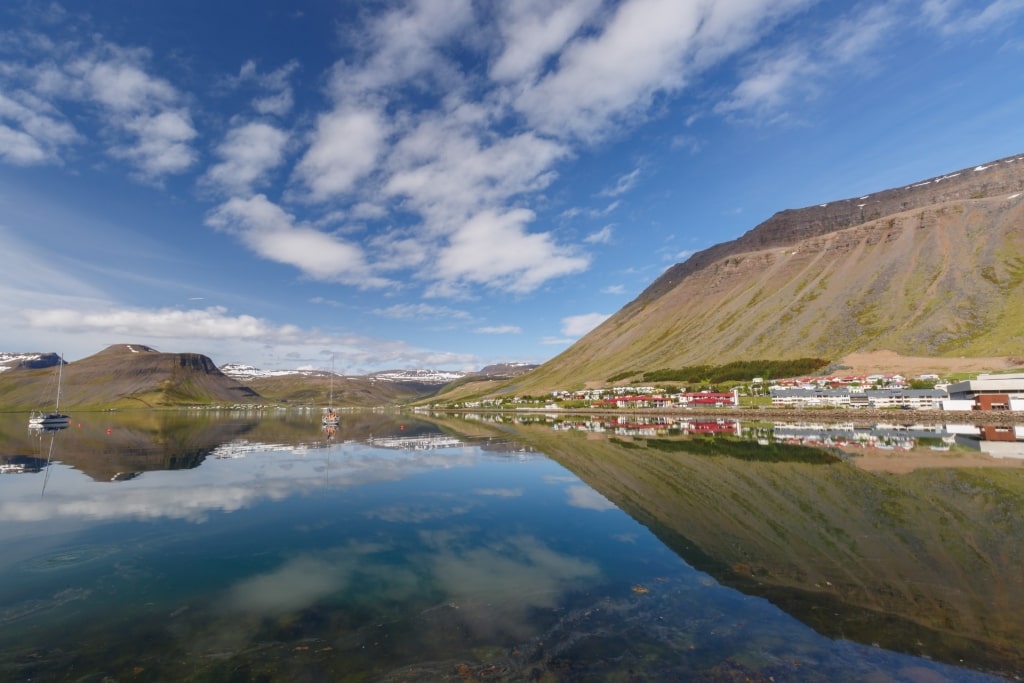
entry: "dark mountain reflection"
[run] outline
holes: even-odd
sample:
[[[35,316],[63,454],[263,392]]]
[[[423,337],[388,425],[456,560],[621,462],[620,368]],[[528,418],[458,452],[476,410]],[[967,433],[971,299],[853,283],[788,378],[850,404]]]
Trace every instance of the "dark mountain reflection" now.
[[[928,655],[942,661],[1020,675],[1024,670],[1024,570],[1024,467],[955,467],[932,467],[898,475],[868,472],[836,457],[838,450],[749,441],[732,436],[633,436],[564,430],[557,419],[518,425],[507,418],[494,427],[553,458],[652,531],[689,564],[746,593],[766,597],[822,634],[903,652]],[[466,422],[443,420],[451,430]],[[475,420],[471,429],[479,433],[482,423]]]

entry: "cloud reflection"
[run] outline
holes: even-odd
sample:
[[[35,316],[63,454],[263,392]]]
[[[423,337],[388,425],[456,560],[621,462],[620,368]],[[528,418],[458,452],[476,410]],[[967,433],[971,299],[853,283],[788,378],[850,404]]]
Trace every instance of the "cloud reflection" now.
[[[472,490],[475,494],[487,496],[504,497],[510,498],[515,497],[521,497],[523,494],[523,490],[519,488],[512,489],[498,488],[481,488]]]
[[[395,452],[350,445],[343,449],[343,457],[330,461],[328,452],[323,459],[282,446],[276,450],[256,453],[244,458],[208,460],[196,469],[147,472],[133,479],[114,483],[92,481],[61,465],[57,465],[44,496],[36,486],[26,486],[8,489],[0,503],[0,519],[18,522],[41,522],[52,520],[182,519],[193,522],[204,522],[212,512],[233,512],[268,501],[276,501],[325,489],[344,489],[371,483],[400,480],[426,470],[471,465],[479,459],[477,449],[448,449],[442,457],[435,453],[414,451]],[[465,510],[449,510],[446,514],[463,514]]]
[[[229,607],[236,610],[264,614],[286,614],[309,606],[323,598],[343,589],[348,582],[347,567],[340,567],[324,560],[310,557],[299,557],[288,562],[276,570],[250,578],[232,588],[227,599]]]
[[[432,560],[434,577],[440,589],[451,598],[457,609],[457,618],[477,636],[487,638],[503,635],[520,638],[530,634],[529,618],[531,611],[538,608],[555,608],[565,594],[599,578],[600,570],[595,563],[556,552],[533,536],[513,537],[495,546],[468,548],[442,546]]]
[[[566,489],[568,496],[568,504],[574,507],[593,510],[602,511],[615,509],[615,505],[608,500],[603,496],[589,487],[584,485],[571,486]]]

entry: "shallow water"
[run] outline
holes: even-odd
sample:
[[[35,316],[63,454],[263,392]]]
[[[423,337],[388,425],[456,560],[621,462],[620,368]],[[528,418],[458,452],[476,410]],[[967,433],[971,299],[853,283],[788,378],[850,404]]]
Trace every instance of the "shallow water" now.
[[[117,415],[78,415],[68,431],[28,436],[14,418],[0,422],[0,455],[42,463],[0,478],[0,676],[3,680],[350,681],[523,680],[558,681],[622,680],[980,681],[998,678],[937,652],[917,653],[823,634],[757,592],[729,587],[727,577],[671,548],[670,534],[642,510],[629,515],[581,478],[557,451],[564,448],[586,455],[589,443],[545,430],[557,447],[507,428],[491,433],[407,416],[351,414],[331,439],[311,416]],[[759,467],[826,468],[845,465],[763,464]]]

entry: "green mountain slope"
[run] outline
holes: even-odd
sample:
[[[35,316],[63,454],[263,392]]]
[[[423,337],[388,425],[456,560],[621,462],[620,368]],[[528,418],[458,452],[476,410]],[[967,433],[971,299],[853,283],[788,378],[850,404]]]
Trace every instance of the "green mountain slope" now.
[[[223,374],[207,356],[191,353],[162,353],[145,346],[123,344],[111,346],[101,352],[66,365],[63,370],[61,408],[66,410],[108,408],[139,408],[216,403],[251,403],[263,400],[256,392]],[[0,408],[11,410],[51,409],[56,393],[57,367],[43,369],[15,368],[0,374]]]
[[[892,350],[904,355],[938,357],[980,357],[1024,354],[1024,157],[1015,157],[893,190],[804,209],[783,211],[736,240],[716,245],[669,269],[636,299],[560,355],[517,382],[513,390],[526,393],[600,383],[613,376],[690,365],[723,363],[738,360],[814,357],[836,360],[853,352]]]
[[[433,394],[440,388],[435,384],[409,381],[376,381],[368,377],[335,377],[332,387],[329,375],[285,375],[287,376],[255,378],[248,382],[248,386],[270,401],[297,404],[307,404],[323,407],[331,403],[336,407],[363,407],[397,405]],[[333,391],[333,401],[328,400]]]

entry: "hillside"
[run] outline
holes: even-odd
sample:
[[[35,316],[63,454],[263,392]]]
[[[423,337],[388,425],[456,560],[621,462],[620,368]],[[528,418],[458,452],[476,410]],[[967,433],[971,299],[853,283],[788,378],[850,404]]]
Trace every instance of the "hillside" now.
[[[446,384],[463,380],[466,373],[441,370],[387,370],[359,376],[342,376],[323,370],[263,370],[247,365],[228,363],[219,368],[206,356],[194,353],[161,353],[141,344],[120,344],[64,366],[61,408],[68,410],[249,403],[280,403],[322,407],[330,403],[337,407],[371,407],[400,405],[433,395]],[[0,352],[0,410],[20,411],[52,407],[56,392],[58,354]],[[513,363],[485,368],[472,377],[508,377],[536,367]]]
[[[1014,363],[1006,357],[1024,355],[1024,156],[1017,156],[879,193],[776,214],[736,240],[715,245],[670,268],[634,300],[563,353],[515,383],[510,391],[532,392],[602,383],[612,376],[708,363],[720,364],[735,360],[817,357],[839,362],[849,354],[889,351],[906,356],[941,358],[990,358],[995,370]]]
[[[153,407],[213,403],[248,403],[260,401],[261,397],[251,389],[224,375],[207,356],[193,353],[163,353],[139,344],[122,344],[111,346],[96,354],[65,365],[63,372],[62,409]],[[51,406],[56,394],[56,366],[40,369],[21,366],[12,368],[0,374],[0,407],[10,410],[26,410]]]
[[[443,384],[436,382],[408,379],[396,380],[376,378],[372,376],[335,376],[333,384],[333,401],[328,401],[332,391],[332,383],[328,372],[310,374],[294,374],[258,377],[247,382],[248,386],[270,401],[286,403],[325,406],[330,402],[336,407],[364,407],[394,405],[400,404],[434,394]]]

